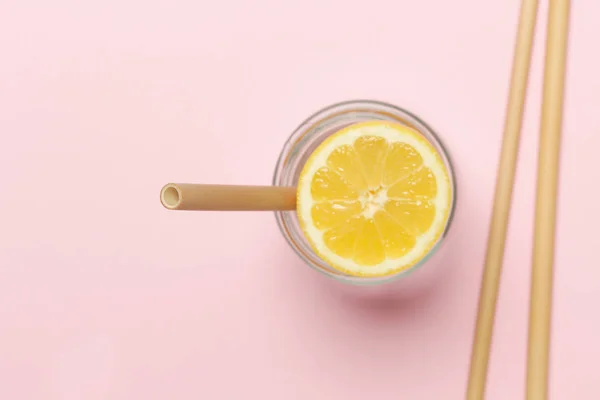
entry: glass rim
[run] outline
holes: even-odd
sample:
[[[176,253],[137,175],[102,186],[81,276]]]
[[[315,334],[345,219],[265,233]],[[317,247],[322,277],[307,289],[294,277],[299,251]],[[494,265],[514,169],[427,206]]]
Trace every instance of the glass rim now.
[[[323,268],[315,263],[300,247],[291,235],[290,230],[295,229],[286,222],[285,213],[295,213],[295,211],[285,212],[275,212],[276,220],[280,231],[288,244],[300,258],[304,262],[313,269],[335,280],[356,285],[371,285],[391,282],[406,276],[422,267],[439,250],[450,230],[455,212],[457,197],[456,177],[452,160],[446,146],[435,130],[415,114],[405,109],[383,101],[363,99],[342,101],[329,105],[318,110],[302,121],[286,140],[276,164],[272,182],[273,186],[281,186],[282,175],[289,160],[302,144],[302,140],[311,135],[318,133],[318,127],[328,120],[353,112],[359,111],[376,113],[412,127],[433,144],[443,161],[448,172],[452,194],[450,207],[443,231],[430,250],[415,264],[394,274],[378,277],[363,277],[346,274],[338,271],[334,273]],[[315,253],[309,245],[308,250],[318,259],[329,265]],[[354,107],[348,111],[347,107]],[[421,127],[414,127],[415,123]]]

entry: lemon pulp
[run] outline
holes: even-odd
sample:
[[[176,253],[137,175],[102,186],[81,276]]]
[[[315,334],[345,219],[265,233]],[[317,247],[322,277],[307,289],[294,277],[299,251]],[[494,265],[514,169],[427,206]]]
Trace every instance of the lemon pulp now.
[[[418,132],[401,124],[385,121],[371,121],[351,125],[330,136],[311,154],[300,175],[298,188],[297,211],[302,230],[316,253],[330,265],[340,271],[357,276],[381,276],[393,274],[409,268],[419,262],[437,242],[445,230],[452,201],[452,190],[448,171],[436,149]]]

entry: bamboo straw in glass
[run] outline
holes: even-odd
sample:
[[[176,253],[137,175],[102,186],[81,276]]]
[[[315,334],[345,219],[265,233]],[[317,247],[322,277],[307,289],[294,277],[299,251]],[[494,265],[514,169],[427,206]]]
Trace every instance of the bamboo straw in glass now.
[[[170,210],[201,210],[224,211],[284,211],[296,209],[296,188],[292,187],[264,186],[250,186],[195,184],[170,183],[163,187],[160,194],[160,200],[164,207]]]

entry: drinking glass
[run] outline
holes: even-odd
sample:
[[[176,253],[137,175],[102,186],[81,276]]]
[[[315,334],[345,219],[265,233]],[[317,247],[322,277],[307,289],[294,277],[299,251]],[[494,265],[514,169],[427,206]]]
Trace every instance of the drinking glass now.
[[[286,142],[279,157],[274,174],[273,185],[280,186],[297,186],[301,171],[310,154],[330,135],[349,125],[360,122],[378,120],[392,121],[413,128],[432,144],[439,154],[449,174],[452,195],[449,215],[442,234],[430,251],[416,264],[410,268],[389,276],[379,277],[362,277],[352,276],[339,271],[330,266],[313,251],[300,226],[297,213],[293,211],[275,213],[277,222],[281,232],[291,247],[306,264],[325,275],[343,282],[354,284],[378,284],[388,282],[403,277],[425,264],[430,257],[437,251],[450,229],[456,201],[456,189],[455,178],[451,161],[446,149],[435,132],[421,119],[407,110],[387,103],[370,100],[357,100],[338,103],[321,109],[306,119],[291,135]]]

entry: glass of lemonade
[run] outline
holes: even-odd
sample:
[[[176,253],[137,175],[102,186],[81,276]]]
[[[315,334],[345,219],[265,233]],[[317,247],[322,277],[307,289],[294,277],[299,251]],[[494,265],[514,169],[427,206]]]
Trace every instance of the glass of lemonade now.
[[[316,270],[340,281],[356,284],[377,284],[391,281],[408,274],[424,264],[439,247],[450,229],[456,201],[455,177],[449,155],[436,134],[429,126],[414,114],[393,105],[376,101],[358,100],[334,104],[317,112],[302,122],[285,143],[276,166],[272,185],[299,187],[298,212],[276,212],[276,218],[280,229],[287,242],[303,261]],[[313,227],[307,228],[304,216],[309,215],[309,210],[302,214],[301,209],[310,210],[305,204],[308,200],[300,197],[300,193],[313,193],[316,197],[320,188],[330,188],[334,184],[326,182],[319,187],[318,178],[311,177],[313,185],[301,181],[305,165],[319,161],[317,153],[340,135],[359,137],[360,133],[353,132],[353,127],[364,126],[363,131],[367,132],[374,126],[379,127],[383,125],[391,126],[395,130],[409,132],[408,138],[416,144],[422,143],[428,154],[425,158],[435,157],[435,164],[439,175],[444,177],[443,182],[438,179],[437,187],[433,172],[424,178],[414,176],[395,189],[382,184],[378,187],[365,183],[360,199],[356,200],[343,198],[340,204],[342,212],[350,206],[362,209],[352,221],[343,223],[348,226],[357,221],[365,226],[361,229],[366,231],[370,225],[366,221],[375,226],[373,218],[377,219],[369,209],[371,203],[391,208],[389,217],[411,227],[410,211],[404,211],[402,204],[422,204],[421,200],[435,204],[434,200],[427,200],[427,190],[444,191],[444,214],[436,221],[437,232],[426,246],[419,246],[419,235],[427,236],[418,230],[408,230],[416,237],[410,246],[400,246],[391,238],[373,246],[371,255],[367,236],[358,238],[358,245],[356,261],[349,261],[351,269],[358,261],[360,269],[369,270],[369,265],[363,267],[361,263],[379,266],[386,264],[372,259],[381,253],[380,257],[397,254],[397,260],[410,256],[410,251],[402,248],[421,247],[420,252],[413,254],[412,261],[405,267],[379,274],[363,274],[340,267],[330,260],[342,260],[334,254],[328,259],[329,248],[337,250],[339,238],[327,232],[318,234],[320,238],[318,243],[304,232],[317,230]],[[410,156],[412,152],[403,153],[401,148],[394,148],[397,160],[391,166],[397,169],[390,174],[398,176],[398,169],[408,164],[401,159],[403,154]],[[388,148],[385,162],[392,163],[392,147]],[[410,201],[401,199],[403,193],[415,197]],[[398,211],[394,211],[394,202],[398,203]],[[313,207],[313,215],[318,215],[318,211]],[[380,136],[386,138],[387,132],[383,132]],[[349,143],[345,137],[340,143]],[[433,179],[426,188],[427,179]],[[392,228],[392,236],[397,235]],[[329,155],[328,161],[335,155]],[[373,228],[381,232],[381,228]],[[340,167],[339,171],[346,171]]]

